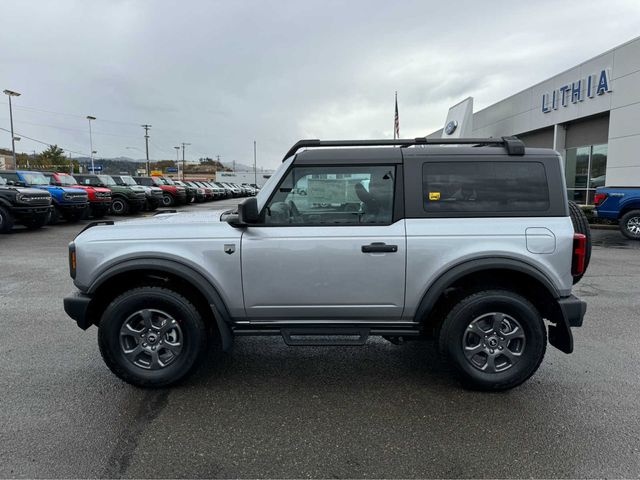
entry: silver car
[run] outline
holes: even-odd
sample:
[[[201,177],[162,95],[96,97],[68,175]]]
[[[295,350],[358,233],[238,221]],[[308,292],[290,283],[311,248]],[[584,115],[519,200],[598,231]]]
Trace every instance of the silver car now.
[[[69,246],[70,271],[78,291],[64,300],[65,310],[82,329],[97,325],[99,346],[106,364],[119,378],[139,386],[157,387],[173,384],[190,373],[208,348],[230,349],[236,335],[280,335],[288,345],[363,345],[370,336],[380,336],[395,344],[432,337],[466,384],[477,389],[500,390],[515,387],[530,377],[541,364],[548,342],[567,354],[573,350],[571,327],[581,326],[587,305],[572,294],[572,287],[585,272],[591,247],[583,218],[567,202],[560,156],[552,150],[527,148],[515,138],[455,140],[456,147],[438,145],[452,140],[304,141],[296,143],[256,197],[249,197],[234,210],[158,214],[154,217],[93,226],[82,231]],[[220,341],[210,343],[210,332]]]

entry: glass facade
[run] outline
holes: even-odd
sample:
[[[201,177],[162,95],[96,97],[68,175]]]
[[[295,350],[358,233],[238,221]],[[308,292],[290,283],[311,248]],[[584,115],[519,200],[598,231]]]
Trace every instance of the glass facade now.
[[[572,200],[579,204],[588,205],[592,205],[596,187],[605,186],[605,178],[607,158],[607,144],[600,144],[589,146],[567,149],[565,156],[565,170],[566,184],[569,200]]]

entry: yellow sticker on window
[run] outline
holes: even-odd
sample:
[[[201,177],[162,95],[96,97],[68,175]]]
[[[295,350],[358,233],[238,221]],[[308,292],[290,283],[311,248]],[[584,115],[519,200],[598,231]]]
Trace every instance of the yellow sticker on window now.
[[[431,201],[435,201],[440,200],[441,195],[440,192],[429,192],[429,200]]]

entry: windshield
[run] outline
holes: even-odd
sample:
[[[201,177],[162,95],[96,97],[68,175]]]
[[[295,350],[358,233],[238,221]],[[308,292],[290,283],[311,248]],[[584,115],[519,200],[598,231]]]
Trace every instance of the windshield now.
[[[273,189],[280,181],[289,167],[292,163],[295,156],[296,155],[292,155],[289,159],[285,160],[267,180],[261,188],[256,197],[258,205],[258,211],[261,211],[269,197],[270,193]]]
[[[44,174],[37,172],[24,172],[20,174],[24,179],[26,184],[31,185],[49,185],[49,181]]]
[[[60,175],[59,173],[58,177],[58,181],[60,185],[65,186],[71,186],[78,185],[78,183],[74,177],[70,175]]]
[[[172,179],[163,177],[163,179],[166,183],[164,184],[169,185],[175,185],[175,184]]]
[[[7,182],[6,181],[3,177],[0,177],[0,185],[6,185]]]
[[[97,175],[97,176],[102,184],[109,186],[113,186],[117,185],[116,183],[111,176],[107,175]]]
[[[167,179],[163,177],[159,177],[155,176],[157,177],[153,177],[154,181],[159,185],[170,185],[170,183],[168,183]]]
[[[136,181],[130,176],[120,176],[120,178],[123,184],[127,185],[134,186],[138,185]]]

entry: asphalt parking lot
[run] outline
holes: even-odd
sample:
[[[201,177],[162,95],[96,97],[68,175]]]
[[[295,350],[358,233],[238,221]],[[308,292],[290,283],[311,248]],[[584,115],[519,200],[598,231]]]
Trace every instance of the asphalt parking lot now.
[[[239,338],[231,354],[212,353],[203,367],[183,385],[169,390],[144,391],[124,384],[109,372],[98,352],[95,327],[83,333],[62,310],[62,299],[73,287],[67,272],[67,244],[83,225],[62,225],[31,232],[17,231],[0,239],[0,477],[488,477],[638,477],[640,465],[640,243],[627,241],[615,230],[594,230],[594,249],[590,269],[575,291],[590,303],[583,329],[574,329],[575,353],[567,356],[550,347],[537,375],[521,387],[506,393],[492,394],[464,391],[428,342],[415,342],[398,346],[376,339],[361,347],[286,347],[280,338]],[[211,208],[229,203],[218,202],[186,208]]]

